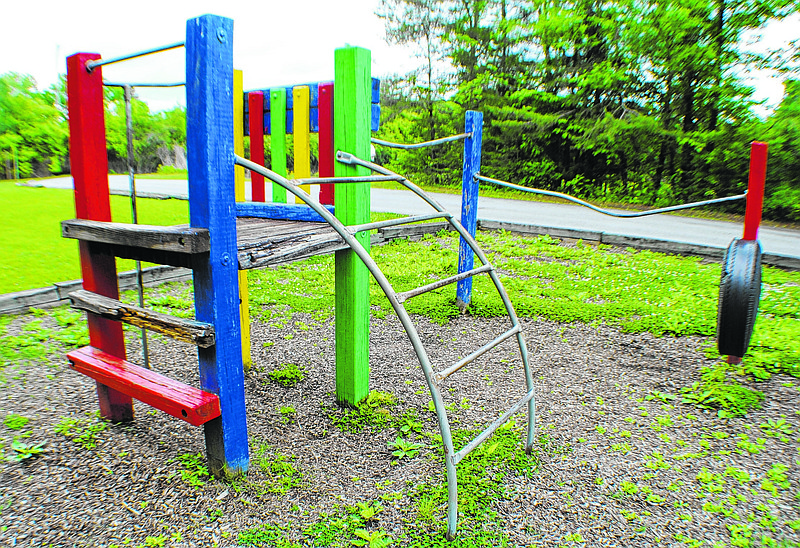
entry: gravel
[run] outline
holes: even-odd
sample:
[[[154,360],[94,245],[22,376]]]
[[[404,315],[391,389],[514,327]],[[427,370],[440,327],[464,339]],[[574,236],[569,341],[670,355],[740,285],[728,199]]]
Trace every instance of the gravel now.
[[[0,439],[8,456],[13,435],[30,431],[29,443],[47,442],[45,454],[19,463],[0,463],[0,546],[104,546],[127,541],[136,546],[164,534],[167,546],[234,546],[238,532],[267,522],[289,526],[290,535],[339,508],[398,491],[404,495],[385,503],[377,526],[397,538],[405,528],[438,528],[415,521],[414,484],[443,482],[442,464],[429,447],[413,459],[393,465],[387,444],[398,436],[395,429],[354,433],[340,431],[331,420],[334,409],[334,320],[317,321],[306,315],[296,315],[282,327],[253,320],[251,336],[254,365],[245,380],[249,434],[255,448],[267,443],[266,455],[289,455],[302,474],[301,484],[284,494],[252,488],[269,480],[254,458],[248,478],[252,487],[211,480],[198,489],[180,480],[179,456],[205,452],[202,431],[137,402],[135,423],[108,426],[97,434],[97,446],[88,449],[54,430],[66,417],[93,423],[97,406],[94,382],[68,369],[63,349],[52,343],[47,362],[10,363],[0,370],[0,416],[15,413],[32,419],[20,432],[0,425]],[[796,547],[800,537],[789,524],[800,518],[798,444],[800,391],[791,378],[778,376],[756,387],[765,393],[764,407],[740,419],[721,420],[714,413],[678,403],[681,397],[663,403],[652,395],[673,394],[699,378],[699,369],[712,363],[701,351],[708,341],[697,338],[656,338],[648,334],[628,334],[611,327],[523,320],[536,382],[538,470],[529,477],[511,473],[504,478],[505,494],[492,505],[512,546],[679,546],[682,538],[731,544],[731,527],[741,523],[752,528],[752,545],[759,545],[763,534]],[[452,376],[445,388],[446,403],[455,404],[454,428],[480,428],[524,394],[524,381],[515,344],[507,342],[479,362]],[[396,318],[371,320],[370,389],[394,393],[399,402],[392,414],[416,410],[431,434],[438,428],[427,406],[430,398],[413,350]],[[420,334],[436,365],[446,366],[508,328],[504,320],[463,316],[442,327],[417,317]],[[199,385],[195,348],[151,335],[151,360],[158,371],[188,384]],[[286,363],[299,364],[307,373],[305,381],[288,388],[269,381],[268,373]],[[704,505],[738,493],[745,499],[733,505],[739,520],[703,509]],[[763,484],[775,464],[784,464],[790,488],[776,487],[774,494]],[[782,441],[759,425],[782,418],[794,432]],[[127,331],[129,357],[135,361],[141,352],[136,331]],[[744,485],[725,473],[731,466],[749,472],[751,480]],[[655,451],[661,453],[671,468],[648,469]],[[7,330],[13,335],[33,316],[16,316]],[[737,445],[744,433],[759,451],[753,454]],[[626,482],[635,485],[636,494],[620,494]],[[722,485],[719,494],[708,493],[708,485]],[[704,484],[704,472],[720,476]],[[280,408],[294,407],[294,414],[281,413]]]

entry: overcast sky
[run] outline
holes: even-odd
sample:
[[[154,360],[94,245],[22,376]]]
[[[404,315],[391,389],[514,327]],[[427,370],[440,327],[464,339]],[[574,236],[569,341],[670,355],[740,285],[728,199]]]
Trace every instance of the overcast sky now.
[[[333,79],[333,50],[348,43],[372,50],[372,72],[374,76],[401,74],[415,68],[417,62],[411,50],[385,44],[383,23],[374,13],[380,0],[268,0],[241,2],[237,0],[127,0],[7,0],[1,11],[3,25],[0,34],[0,74],[12,71],[34,75],[40,89],[47,89],[65,69],[65,57],[76,52],[96,52],[107,58],[185,40],[185,20],[206,13],[213,13],[234,19],[234,66],[244,71],[245,90]],[[171,82],[184,80],[184,52],[179,49],[103,68],[105,80],[124,81]],[[765,47],[776,48],[799,36],[800,17],[795,16],[789,21],[774,25],[759,40]],[[140,88],[137,93],[156,111],[184,103],[182,90],[147,90]],[[779,103],[783,90],[781,80],[762,73],[754,83],[758,87],[757,98],[767,100],[773,107]]]

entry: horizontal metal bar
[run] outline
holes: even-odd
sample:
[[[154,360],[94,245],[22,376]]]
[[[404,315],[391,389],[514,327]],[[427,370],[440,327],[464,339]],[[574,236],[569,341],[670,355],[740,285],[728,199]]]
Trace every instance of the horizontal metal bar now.
[[[503,424],[508,421],[511,416],[517,412],[534,397],[534,391],[531,390],[511,407],[509,410],[491,424],[474,439],[452,456],[453,464],[457,464],[466,456]]]
[[[417,288],[409,291],[395,294],[399,304],[411,298],[427,292],[450,284],[469,277],[485,272],[491,271],[494,267],[490,264],[485,264],[480,267],[446,278],[437,281]]]
[[[86,64],[86,69],[90,72],[96,68],[105,65],[111,64],[136,58],[152,54],[182,47],[184,47],[185,43],[182,41],[171,44],[137,52],[117,57],[106,59],[89,60]]]
[[[310,184],[325,184],[348,183],[361,183],[384,182],[400,182],[405,179],[401,176],[382,176],[339,177],[325,177],[309,178],[295,179],[296,183],[301,185]]]
[[[557,192],[540,189],[534,189],[500,180],[494,179],[480,175],[474,177],[479,180],[525,192],[542,195],[560,198],[583,206],[605,215],[623,218],[632,218],[652,215],[697,207],[738,200],[746,198],[747,192],[740,195],[714,199],[655,209],[641,212],[629,213],[619,213],[604,209],[582,200],[569,195]]]
[[[425,215],[411,216],[381,221],[359,225],[348,226],[348,230],[353,234],[364,231],[388,227],[441,218],[449,219],[453,215],[449,213],[434,213]]]
[[[451,366],[435,374],[436,381],[440,383],[446,379],[452,374],[459,370],[463,367],[497,346],[514,335],[522,331],[521,326],[517,324],[509,330],[480,348],[471,354],[457,362]]]
[[[375,144],[391,148],[406,149],[414,149],[432,146],[454,141],[466,139],[471,137],[473,133],[469,132],[439,139],[413,144],[404,144],[396,143],[375,138],[371,138],[371,142]]]
[[[138,87],[161,88],[168,88],[185,86],[185,82],[161,83],[127,83],[115,82],[103,81],[103,85],[107,87],[129,87],[134,88]]]

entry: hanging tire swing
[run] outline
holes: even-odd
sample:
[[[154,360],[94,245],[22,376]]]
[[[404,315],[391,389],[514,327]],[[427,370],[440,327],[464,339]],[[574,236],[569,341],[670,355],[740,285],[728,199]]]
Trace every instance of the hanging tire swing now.
[[[746,353],[750,340],[758,310],[761,288],[761,246],[757,240],[734,239],[726,250],[722,265],[718,306],[717,331],[717,341],[720,354],[741,358]]]

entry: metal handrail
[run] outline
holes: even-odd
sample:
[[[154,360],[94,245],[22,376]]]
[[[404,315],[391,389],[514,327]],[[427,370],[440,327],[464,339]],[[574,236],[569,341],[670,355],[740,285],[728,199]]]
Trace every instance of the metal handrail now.
[[[740,195],[714,199],[660,208],[641,212],[629,213],[619,213],[601,208],[597,207],[590,203],[570,195],[548,190],[530,188],[500,180],[491,178],[476,174],[475,179],[487,182],[525,192],[542,195],[560,198],[583,206],[605,215],[623,218],[631,218],[640,217],[680,210],[743,199],[747,197],[747,192]]]
[[[86,62],[86,68],[88,72],[92,72],[95,68],[106,65],[120,62],[148,55],[186,46],[184,41],[171,44],[141,51],[112,58],[91,60]]]
[[[185,82],[161,83],[129,83],[115,82],[103,81],[103,85],[107,87],[129,87],[133,88],[138,87],[163,88],[180,87],[185,86]]]
[[[439,139],[412,144],[406,144],[396,143],[375,138],[371,138],[371,142],[378,145],[407,150],[427,147],[454,141],[466,139],[472,137],[472,132],[468,132]]]

